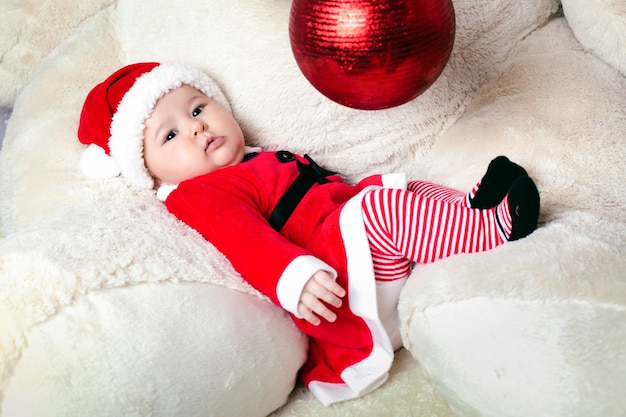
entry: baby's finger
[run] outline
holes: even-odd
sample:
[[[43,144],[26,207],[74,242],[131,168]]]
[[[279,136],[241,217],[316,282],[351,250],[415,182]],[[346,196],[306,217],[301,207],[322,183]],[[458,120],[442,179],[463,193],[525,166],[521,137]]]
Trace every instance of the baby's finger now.
[[[344,289],[333,279],[331,275],[327,273],[321,274],[315,274],[315,281],[322,285],[326,289],[334,294],[339,297],[344,297],[346,293]]]
[[[335,307],[341,307],[342,303],[342,300],[325,286],[321,283],[316,280],[314,280],[308,288],[308,292],[313,295],[319,300],[322,300],[328,304]],[[306,304],[311,308],[314,306],[310,304]]]
[[[338,284],[333,280],[331,283],[330,289],[328,286],[327,289],[328,289],[334,293],[337,297],[343,297],[347,294],[346,293],[345,289]]]
[[[302,318],[311,324],[317,327],[320,323],[321,325],[321,321],[312,311],[312,310],[307,307],[304,303],[300,302],[298,306],[298,312]]]
[[[307,307],[314,313],[321,317],[330,322],[334,322],[337,318],[336,314],[329,309],[320,299],[311,293],[307,293],[302,296],[301,302]]]
[[[323,318],[329,322],[334,322],[337,318],[336,314],[326,307],[323,303],[319,302],[314,309],[314,312],[319,316]]]

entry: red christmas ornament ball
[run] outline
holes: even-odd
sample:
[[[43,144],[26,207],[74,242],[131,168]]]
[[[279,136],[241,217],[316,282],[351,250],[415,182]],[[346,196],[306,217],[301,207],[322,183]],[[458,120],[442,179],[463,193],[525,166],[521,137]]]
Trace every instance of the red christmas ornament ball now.
[[[455,32],[455,18],[452,0],[293,0],[289,24],[290,42],[295,59],[302,73],[316,89],[331,100],[352,108],[372,110],[389,108],[406,103],[421,94],[433,84],[446,66],[453,47]]]

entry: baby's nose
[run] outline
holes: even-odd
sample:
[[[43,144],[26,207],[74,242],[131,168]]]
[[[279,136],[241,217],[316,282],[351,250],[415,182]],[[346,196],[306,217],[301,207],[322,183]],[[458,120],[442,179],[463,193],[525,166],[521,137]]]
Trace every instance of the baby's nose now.
[[[196,136],[204,132],[207,128],[206,124],[198,120],[195,120],[191,122],[191,128],[194,136]]]

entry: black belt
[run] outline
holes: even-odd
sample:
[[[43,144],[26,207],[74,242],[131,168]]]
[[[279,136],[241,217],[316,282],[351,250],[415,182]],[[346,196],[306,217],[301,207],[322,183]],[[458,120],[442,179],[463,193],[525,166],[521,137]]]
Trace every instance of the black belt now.
[[[316,183],[322,184],[330,182],[326,177],[337,173],[326,170],[315,163],[314,160],[305,154],[304,158],[308,160],[309,164],[302,163],[298,159],[296,161],[300,174],[288,188],[281,197],[272,212],[269,218],[269,222],[273,229],[280,231],[304,196],[312,186]]]

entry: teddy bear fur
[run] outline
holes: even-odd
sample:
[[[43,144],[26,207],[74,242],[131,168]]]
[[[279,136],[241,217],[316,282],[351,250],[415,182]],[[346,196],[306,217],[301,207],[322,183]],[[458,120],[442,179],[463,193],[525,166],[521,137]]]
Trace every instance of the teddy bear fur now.
[[[181,3],[157,0],[148,6],[132,0],[50,1],[0,3],[0,15],[8,42],[0,42],[0,104],[13,109],[0,155],[0,215],[3,237],[0,241],[0,415],[5,417],[93,415],[180,416],[357,416],[408,415],[508,417],[622,415],[626,407],[621,388],[626,384],[626,260],[625,176],[620,166],[625,157],[626,105],[624,8],[618,0],[455,1],[457,35],[448,66],[432,88],[408,104],[381,111],[359,111],[341,106],[320,95],[299,73],[288,44],[289,0],[198,0]],[[123,64],[145,60],[181,61],[204,68],[223,86],[250,145],[307,153],[351,182],[369,173],[399,172],[468,191],[495,155],[504,154],[525,166],[539,187],[542,201],[539,229],[530,236],[487,253],[458,256],[432,264],[416,266],[402,294],[399,307],[404,348],[398,351],[388,383],[363,398],[325,407],[297,382],[297,372],[306,357],[307,342],[283,312],[248,285],[209,243],[170,216],[150,191],[138,191],[121,179],[95,182],[84,179],[77,167],[81,150],[75,133],[82,101],[91,87]]]

